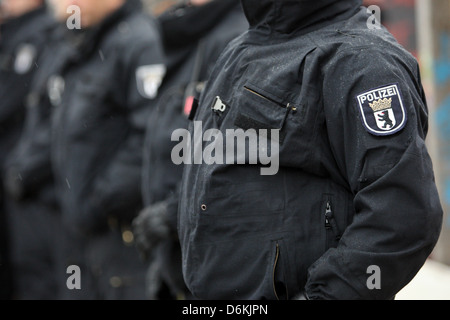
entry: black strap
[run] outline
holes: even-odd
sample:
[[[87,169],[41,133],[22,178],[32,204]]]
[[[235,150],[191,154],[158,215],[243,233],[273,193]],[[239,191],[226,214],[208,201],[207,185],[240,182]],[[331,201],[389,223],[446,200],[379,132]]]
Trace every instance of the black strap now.
[[[184,102],[190,97],[195,97],[192,103],[192,107],[190,113],[188,117],[191,121],[194,119],[198,106],[197,86],[202,79],[200,79],[204,61],[205,49],[206,45],[204,40],[202,38],[197,45],[197,50],[195,58],[193,70],[190,82],[188,84],[185,91]]]

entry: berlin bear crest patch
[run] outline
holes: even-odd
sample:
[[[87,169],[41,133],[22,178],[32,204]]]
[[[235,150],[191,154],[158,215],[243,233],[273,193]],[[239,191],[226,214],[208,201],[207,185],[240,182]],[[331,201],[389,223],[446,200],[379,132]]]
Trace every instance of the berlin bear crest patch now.
[[[361,115],[361,119],[364,126],[369,133],[379,136],[391,135],[403,129],[407,121],[407,116],[399,89],[397,84],[390,84],[392,85],[385,86],[367,91],[357,96],[357,99]]]

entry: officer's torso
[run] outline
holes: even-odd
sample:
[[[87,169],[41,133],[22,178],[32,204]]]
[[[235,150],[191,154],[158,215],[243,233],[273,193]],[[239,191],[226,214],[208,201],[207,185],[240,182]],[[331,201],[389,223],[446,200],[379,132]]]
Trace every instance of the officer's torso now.
[[[85,197],[90,191],[93,179],[106,168],[106,164],[112,160],[113,156],[126,138],[129,132],[129,108],[127,104],[130,100],[128,96],[132,84],[136,87],[135,70],[130,70],[130,66],[125,65],[129,52],[128,48],[133,48],[140,43],[139,35],[132,32],[149,32],[146,28],[135,27],[143,24],[148,26],[148,21],[144,14],[136,12],[128,15],[117,21],[92,43],[89,43],[78,52],[78,56],[68,62],[61,75],[62,83],[60,90],[61,99],[52,116],[52,158],[57,175],[60,179],[59,184],[70,193],[77,193],[76,197],[69,198]]]
[[[72,54],[73,50],[64,38],[65,24],[64,27],[55,23],[53,31],[37,62],[39,66],[38,72],[34,75],[29,87],[29,91],[25,100],[26,112],[26,116],[23,130],[20,139],[9,156],[7,162],[6,167],[21,173],[24,192],[28,195],[31,193],[36,196],[40,195],[47,199],[53,203],[55,200],[53,195],[50,195],[49,189],[52,189],[51,176],[50,153],[50,121],[53,108],[59,101],[63,86],[62,79],[57,76],[66,59]]]
[[[27,94],[31,85],[32,78],[39,67],[37,62],[47,43],[48,37],[54,22],[44,7],[24,15],[5,23],[1,28],[0,53],[0,81],[2,84],[0,88],[0,97],[2,104],[0,111],[0,130],[1,134],[0,147],[3,148],[2,154],[6,155],[9,150],[16,142],[23,124]]]
[[[228,11],[224,17],[209,29],[207,34],[198,39],[193,39],[191,45],[169,51],[168,58],[169,76],[165,85],[166,90],[161,94],[156,112],[150,119],[147,130],[146,151],[144,165],[144,197],[147,205],[157,201],[162,201],[174,190],[181,178],[183,166],[175,165],[171,160],[171,151],[177,143],[170,138],[175,130],[188,127],[188,118],[190,111],[190,104],[186,105],[185,99],[189,96],[198,98],[219,56],[230,41],[245,31],[248,25],[240,6],[236,6]]]
[[[307,268],[329,248],[336,246],[341,235],[353,218],[352,194],[339,173],[327,137],[322,92],[323,75],[330,59],[342,47],[357,46],[359,41],[367,36],[366,16],[362,11],[346,22],[341,22],[302,36],[292,37],[278,37],[276,41],[256,30],[251,30],[240,38],[224,53],[211,77],[190,130],[194,145],[200,141],[204,147],[192,150],[192,162],[202,160],[200,164],[188,164],[185,169],[179,222],[180,236],[184,254],[184,273],[189,288],[197,297],[219,298],[270,299],[292,297],[306,282]],[[273,129],[279,133],[279,170],[273,175],[262,175],[260,159],[251,165],[251,148],[246,149],[245,164],[238,164],[243,155],[235,152],[227,159],[226,137],[240,129],[257,131],[258,141],[267,142],[252,149],[259,155],[269,148],[276,152],[266,134]],[[216,157],[212,163],[205,164],[205,156],[210,156],[209,148],[214,145],[201,134],[212,129],[223,141],[223,158]],[[370,37],[364,41],[383,42],[382,37]],[[336,32],[351,28],[353,35]],[[334,216],[333,220],[326,218],[331,210]],[[277,288],[278,283],[283,284],[282,288]]]

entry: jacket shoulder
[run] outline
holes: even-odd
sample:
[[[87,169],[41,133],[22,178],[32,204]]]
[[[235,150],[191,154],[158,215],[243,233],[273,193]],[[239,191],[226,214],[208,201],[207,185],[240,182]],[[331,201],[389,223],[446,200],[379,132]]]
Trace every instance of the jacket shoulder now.
[[[233,9],[215,28],[214,28],[206,35],[203,41],[205,45],[206,56],[212,60],[216,60],[225,49],[231,44],[241,35],[248,29],[248,23],[243,12],[241,8]]]
[[[417,61],[414,56],[401,46],[390,32],[383,27],[377,28],[369,28],[367,24],[367,16],[364,9],[350,19],[333,25],[317,32],[320,34],[312,34],[308,36],[315,44],[321,53],[325,53],[329,65],[348,62],[361,64],[380,65],[387,61],[395,60],[400,63],[407,66],[412,71],[417,70]]]
[[[210,33],[206,38],[212,38],[217,40],[217,38],[221,38],[229,41],[234,38],[241,34],[248,29],[248,22],[241,8],[240,7],[232,9],[229,13]]]
[[[110,33],[108,42],[113,44],[114,47],[122,49],[128,49],[137,47],[150,46],[155,45],[155,42],[160,42],[159,29],[153,18],[143,13],[136,13],[117,23],[112,33]]]

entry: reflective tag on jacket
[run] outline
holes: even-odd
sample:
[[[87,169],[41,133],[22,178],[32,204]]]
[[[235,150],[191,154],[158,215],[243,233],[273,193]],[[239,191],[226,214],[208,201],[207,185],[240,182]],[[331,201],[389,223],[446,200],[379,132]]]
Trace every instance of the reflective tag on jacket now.
[[[407,115],[397,83],[389,85],[367,91],[358,95],[356,98],[358,102],[362,122],[366,130],[373,135],[382,136],[394,134],[404,128],[407,121]]]
[[[49,99],[52,105],[55,107],[59,106],[61,103],[65,88],[65,81],[63,77],[58,75],[53,75],[51,76],[50,76],[47,82],[47,91]]]
[[[165,65],[161,64],[156,64],[154,65],[140,66],[136,71],[137,86],[139,93],[144,97],[150,99],[154,99],[158,94],[159,89],[166,73],[166,69]]]
[[[17,74],[25,74],[29,72],[34,64],[37,52],[34,46],[30,44],[23,44],[18,50],[14,64],[14,69]]]

